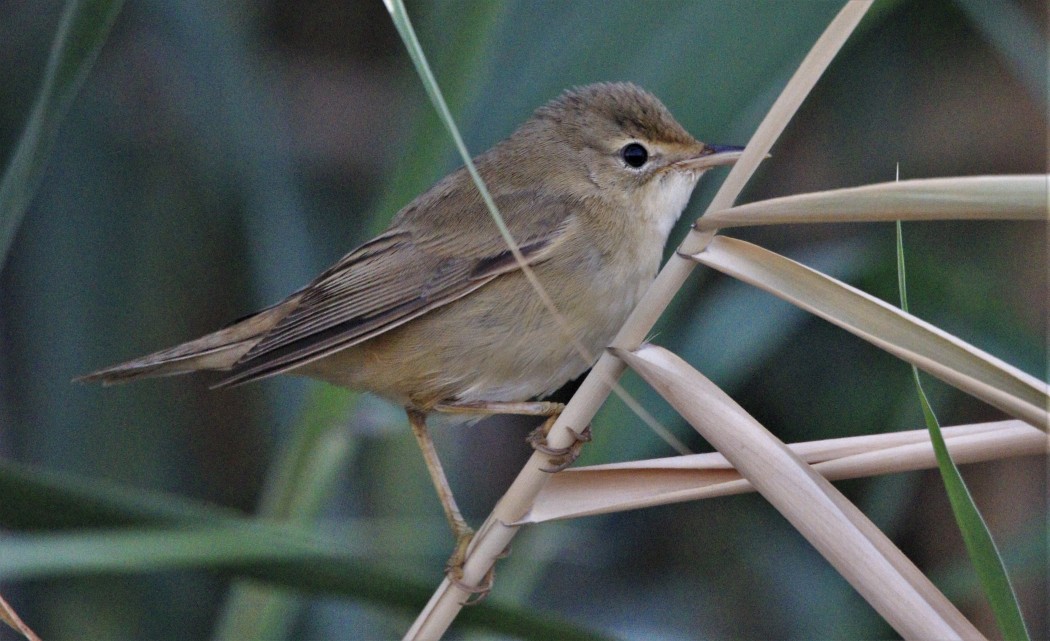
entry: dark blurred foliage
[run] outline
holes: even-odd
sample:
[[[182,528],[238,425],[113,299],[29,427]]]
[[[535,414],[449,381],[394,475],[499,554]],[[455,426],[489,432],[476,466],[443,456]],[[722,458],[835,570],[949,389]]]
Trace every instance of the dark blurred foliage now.
[[[0,274],[0,455],[20,462],[190,496],[251,512],[279,446],[286,441],[315,385],[294,378],[211,392],[207,377],[164,380],[111,389],[70,384],[76,374],[202,334],[283,297],[382,226],[411,195],[457,164],[380,1],[163,2],[128,2],[60,135],[47,173]],[[1009,2],[990,14],[982,0],[881,2],[819,84],[741,200],[893,180],[897,162],[902,178],[1047,171],[1046,3],[1036,0]],[[523,2],[500,8],[415,2],[408,6],[471,149],[481,152],[564,87],[598,80],[633,79],[660,95],[688,129],[706,141],[742,144],[840,2],[721,2],[660,4]],[[893,632],[761,498],[747,496],[651,509],[526,530],[502,567],[493,598],[554,611],[623,637],[872,638]],[[658,328],[654,340],[678,351],[787,442],[920,427],[922,422],[907,366],[871,346],[764,294],[700,269]],[[1038,377],[1046,376],[1046,228],[1033,222],[904,224],[912,312]],[[144,576],[5,584],[3,593],[46,639],[181,639],[209,637],[229,582],[210,573],[169,572]],[[842,487],[987,633],[995,635],[935,472],[843,483]],[[324,521],[383,516],[440,526],[440,510],[398,410],[365,398],[347,423],[357,448]],[[967,466],[963,471],[1005,554],[1033,634],[1047,635],[1046,459],[1034,458]],[[897,301],[893,225],[776,226],[731,232],[826,271],[890,301]],[[0,6],[0,147],[7,159],[32,104],[61,3],[8,0]],[[469,519],[481,520],[528,455],[523,425],[487,421],[469,428],[439,429],[438,441]],[[307,600],[291,628],[295,638],[355,638],[401,634],[411,616],[341,600]],[[599,414],[585,463],[672,453],[615,399]],[[997,419],[997,411],[928,378],[928,390],[943,425]],[[399,547],[395,538],[382,561],[438,583],[446,539],[420,552]],[[630,374],[625,383],[662,421],[698,450],[706,446]],[[711,172],[684,218],[698,217],[724,172]],[[473,45],[475,58],[456,60]]]

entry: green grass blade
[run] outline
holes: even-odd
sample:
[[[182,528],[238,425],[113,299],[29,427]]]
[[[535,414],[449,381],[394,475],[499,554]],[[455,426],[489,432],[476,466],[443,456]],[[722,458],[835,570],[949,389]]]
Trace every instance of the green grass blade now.
[[[415,34],[402,0],[384,0],[387,8],[429,96],[443,123],[451,136],[468,172],[479,191],[480,195],[501,235],[533,289],[564,330],[567,338],[572,341],[577,352],[584,361],[591,361],[591,356],[578,340],[573,339],[573,333],[567,329],[567,321],[562,317],[551,299],[528,266],[478,171],[464,142]]]
[[[201,568],[257,580],[303,592],[345,597],[417,612],[430,596],[430,586],[358,560],[329,538],[305,529],[247,519],[233,511],[176,496],[127,488],[71,475],[42,471],[0,460],[0,527],[26,532],[0,541],[0,578],[36,578],[77,575],[114,575],[181,568]],[[467,611],[461,619],[465,623],[520,638],[545,639],[553,638],[596,639],[608,638],[548,613],[538,613],[488,600]],[[55,530],[130,526],[165,526],[169,529],[107,531],[55,535]],[[48,529],[47,535],[33,534]]]
[[[424,41],[430,24],[445,25],[444,19],[454,15],[457,27],[456,38],[441,38],[440,45],[431,51],[431,58],[442,71],[441,93],[453,114],[462,114],[478,101],[481,92],[485,91],[485,80],[494,73],[494,41],[508,13],[506,5],[499,2],[467,2],[447,7],[432,7],[423,23]],[[420,108],[410,124],[410,131],[396,165],[397,169],[387,180],[372,219],[371,232],[377,234],[384,230],[392,215],[442,176],[451,151],[448,139],[433,134],[445,126],[439,113],[432,108]],[[440,26],[437,33],[445,33]]]
[[[42,84],[27,122],[10,161],[0,182],[0,266],[4,262],[18,228],[43,173],[62,121],[85,78],[90,70],[122,5],[124,0],[74,0],[66,4],[50,53]]]
[[[7,460],[0,460],[0,528],[28,531],[58,531],[79,528],[149,525],[194,525],[231,523],[245,515],[237,511],[162,493],[130,490],[115,484],[68,474],[42,470]]]
[[[166,528],[98,529],[73,533],[11,536],[0,540],[0,576],[7,580],[20,580],[59,576],[140,573],[199,568],[222,569],[258,563],[325,562],[348,565],[361,562],[347,553],[286,528],[256,524],[247,520],[239,524],[194,527],[171,529]]]
[[[913,364],[912,372],[925,421],[929,430],[938,465],[951,506],[979,580],[991,606],[1000,631],[1007,641],[1026,641],[1030,638],[1021,613],[1019,604],[997,547],[957,467],[951,457],[943,438],[939,423],[922,387],[918,369]],[[908,312],[905,265],[901,222],[897,220],[896,227],[897,267],[902,310]]]
[[[489,192],[474,164],[471,156],[454,121],[448,106],[438,85],[409,19],[402,0],[384,0],[396,28],[403,41],[427,93],[447,130],[451,136],[467,170],[475,183],[501,234],[520,262],[524,261]]]
[[[425,584],[376,569],[336,550],[286,536],[275,536],[256,524],[247,522],[240,525],[171,530],[140,530],[42,536],[0,540],[0,577],[7,579],[41,578],[51,576],[109,576],[205,567],[303,591],[370,601],[411,611],[423,607],[429,595],[429,587]],[[464,622],[504,634],[536,639],[560,638],[599,639],[607,638],[554,616],[486,601],[463,617]]]

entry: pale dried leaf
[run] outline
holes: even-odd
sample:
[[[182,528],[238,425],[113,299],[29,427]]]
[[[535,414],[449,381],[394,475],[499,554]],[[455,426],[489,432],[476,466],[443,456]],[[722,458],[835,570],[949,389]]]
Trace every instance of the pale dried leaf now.
[[[1015,417],[1047,431],[1050,400],[1047,384],[937,328],[932,325],[857,289],[765,249],[742,241],[720,236],[713,240],[706,250],[691,257],[695,260],[776,295],[841,327],[935,376]]]
[[[850,0],[836,16],[803,60],[749,141],[741,157],[735,164],[708,207],[708,211],[716,211],[730,207],[791,120],[800,106],[872,4],[871,0]]]
[[[617,349],[617,355],[655,389],[767,499],[904,638],[941,639],[951,638],[984,639],[973,626],[863,513],[720,389],[676,355],[660,347],[644,345],[633,352]]]
[[[1011,175],[940,178],[900,181],[796,195],[760,201],[709,213],[697,221],[697,229],[704,231],[741,226],[799,223],[866,222],[909,220],[1048,220],[1048,183],[1050,175]]]
[[[527,524],[642,508],[755,491],[720,453],[708,453],[575,468],[555,476],[539,495],[532,510],[519,524]],[[935,468],[937,464],[927,429],[850,437],[790,444],[789,448],[827,479],[838,480]],[[1009,420],[997,422],[943,428],[945,440],[955,462],[961,464],[1025,455],[1046,454],[1050,449],[1050,437],[1022,421]]]
[[[30,641],[41,641],[39,637],[25,624],[10,605],[0,595],[0,620],[13,629],[17,631]]]

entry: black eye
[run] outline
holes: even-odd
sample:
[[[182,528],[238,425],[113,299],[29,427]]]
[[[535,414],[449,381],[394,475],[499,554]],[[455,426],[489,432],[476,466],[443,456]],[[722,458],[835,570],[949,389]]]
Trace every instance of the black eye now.
[[[636,169],[641,167],[647,162],[649,155],[645,147],[641,144],[632,142],[626,145],[621,149],[620,154],[626,164],[631,167]]]

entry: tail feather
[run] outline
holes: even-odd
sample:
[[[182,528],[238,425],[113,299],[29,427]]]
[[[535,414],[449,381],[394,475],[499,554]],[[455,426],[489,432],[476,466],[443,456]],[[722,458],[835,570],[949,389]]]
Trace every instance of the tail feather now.
[[[78,382],[100,382],[105,385],[118,384],[145,378],[176,375],[204,370],[228,370],[292,309],[298,301],[298,297],[293,297],[275,306],[257,313],[222,329],[194,340],[122,363],[107,367],[74,379]]]

